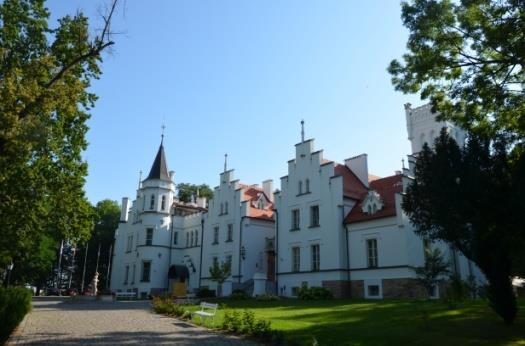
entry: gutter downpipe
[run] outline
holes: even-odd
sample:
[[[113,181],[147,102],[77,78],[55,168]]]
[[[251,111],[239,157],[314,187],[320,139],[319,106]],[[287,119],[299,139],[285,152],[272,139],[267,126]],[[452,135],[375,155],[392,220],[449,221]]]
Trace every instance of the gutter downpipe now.
[[[202,265],[203,247],[204,229],[204,219],[202,216],[201,223],[201,235],[200,250],[200,254],[199,273],[199,289],[201,288],[202,272]]]
[[[279,236],[278,238],[279,230],[279,225],[278,220],[279,222],[278,214],[278,210],[274,208],[275,218],[276,218],[275,223],[275,228],[276,232],[275,239],[275,277],[276,295],[279,296],[279,292],[278,277],[279,273],[278,272],[278,265],[279,261],[278,250],[278,242]]]
[[[349,251],[348,234],[348,230],[347,226],[345,222],[345,218],[344,205],[339,205],[342,211],[342,224],[345,234],[346,251],[347,259],[346,257],[347,263],[347,279],[350,283],[350,264]]]
[[[242,273],[241,269],[242,261],[241,255],[242,243],[242,233],[243,227],[242,229],[243,221],[247,216],[242,216],[240,220],[239,226],[240,228],[239,242],[238,263],[239,272],[238,273],[238,283],[241,283],[241,279]]]
[[[169,254],[168,270],[167,281],[167,291],[169,294],[169,270],[171,266],[172,254],[173,236],[173,230],[174,224],[172,214],[170,213],[171,228],[170,229],[170,235]]]

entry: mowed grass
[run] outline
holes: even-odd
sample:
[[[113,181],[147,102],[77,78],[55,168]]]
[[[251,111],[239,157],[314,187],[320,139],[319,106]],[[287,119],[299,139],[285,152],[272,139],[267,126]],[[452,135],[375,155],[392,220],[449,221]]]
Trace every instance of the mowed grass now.
[[[519,300],[520,311],[514,326],[505,326],[502,321],[489,307],[485,300],[467,301],[451,309],[441,301],[390,300],[377,301],[351,300],[307,301],[286,299],[272,302],[261,302],[253,300],[238,301],[232,300],[217,300],[222,304],[215,318],[215,326],[220,326],[225,309],[250,310],[258,317],[270,320],[272,328],[283,331],[286,340],[294,344],[311,345],[315,339],[319,345],[484,345],[525,345],[525,300]],[[192,310],[199,308],[195,305]]]

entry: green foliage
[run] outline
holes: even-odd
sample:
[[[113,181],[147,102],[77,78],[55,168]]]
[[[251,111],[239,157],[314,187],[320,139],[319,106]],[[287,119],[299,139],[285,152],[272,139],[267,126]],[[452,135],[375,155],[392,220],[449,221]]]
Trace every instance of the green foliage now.
[[[245,300],[250,298],[243,289],[235,289],[230,296],[231,299],[238,300]]]
[[[478,266],[488,280],[487,295],[493,307],[507,323],[512,323],[516,315],[516,302],[512,293],[511,278],[524,272],[520,262],[525,244],[525,221],[522,216],[525,209],[525,202],[522,197],[525,193],[525,153],[509,153],[511,145],[503,135],[494,140],[488,140],[472,135],[465,147],[461,148],[443,131],[436,140],[434,151],[426,145],[418,156],[415,167],[415,178],[408,188],[403,200],[403,208],[416,228],[418,234],[431,240],[442,240],[452,245]]]
[[[241,313],[236,310],[225,310],[221,326],[221,329],[238,334],[244,334],[265,339],[271,339],[274,332],[271,328],[271,322],[260,318],[256,318],[254,312],[249,310],[245,310]]]
[[[159,314],[163,314],[174,317],[180,317],[185,315],[187,311],[185,309],[182,305],[174,303],[173,299],[169,297],[154,297],[152,301],[152,306],[154,311]]]
[[[112,12],[106,16],[107,24],[99,35],[90,35],[87,17],[80,13],[58,19],[58,27],[50,28],[48,24],[50,14],[44,5],[44,0],[4,0],[0,5],[0,194],[0,215],[2,234],[0,238],[0,266],[13,260],[16,268],[38,250],[45,235],[58,242],[63,239],[80,242],[87,239],[92,229],[92,210],[83,190],[88,167],[81,154],[87,147],[86,135],[90,109],[94,106],[96,95],[88,91],[92,80],[100,77],[101,52],[113,43],[108,39],[108,30]]]
[[[257,301],[276,301],[280,299],[280,297],[276,295],[270,294],[261,294],[263,295],[258,295],[256,298]]]
[[[417,276],[417,280],[426,290],[429,297],[431,297],[433,291],[438,284],[443,281],[443,276],[449,273],[449,264],[445,262],[442,252],[437,248],[432,249],[425,249],[425,261],[424,266],[415,268],[414,270]]]
[[[231,275],[231,263],[227,261],[219,263],[216,260],[209,269],[211,280],[221,284]]]
[[[211,298],[215,297],[215,291],[207,288],[201,288],[197,291],[196,296],[199,298]]]
[[[90,240],[85,244],[79,244],[75,259],[78,270],[75,271],[74,280],[76,286],[80,287],[82,275],[82,267],[87,248],[88,254],[86,261],[86,273],[85,277],[86,283],[92,279],[95,273],[99,244],[100,246],[100,254],[98,271],[99,273],[99,289],[106,288],[106,276],[110,257],[109,250],[113,243],[115,230],[117,229],[120,217],[120,207],[116,201],[106,199],[98,202],[94,208],[94,228]]]
[[[213,192],[207,184],[203,184],[199,185],[186,183],[178,183],[177,186],[178,193],[177,194],[179,200],[186,203],[191,201],[193,197],[204,197],[208,199],[208,200],[213,198]]]
[[[304,300],[321,300],[332,299],[333,297],[331,291],[326,288],[322,287],[301,287],[298,293],[298,295],[299,299]]]
[[[525,94],[523,88],[525,81],[525,52],[523,48],[525,40],[525,7],[522,0],[482,0],[478,1],[466,0],[410,0],[402,3],[402,21],[410,32],[407,44],[407,53],[403,55],[403,62],[393,60],[388,69],[392,77],[392,82],[397,90],[407,93],[421,93],[422,99],[430,99],[434,111],[439,111],[444,119],[450,119],[475,133],[491,136],[497,133],[504,132],[514,135],[521,139],[525,138]]]
[[[23,288],[11,288],[5,289],[0,286],[0,343],[5,341],[9,336],[12,330],[22,321],[24,317],[31,309],[32,292]]]
[[[468,286],[466,282],[461,279],[460,275],[456,274],[449,275],[449,279],[443,296],[443,300],[451,310],[457,308],[458,303],[462,302],[466,299],[470,297],[470,291]]]

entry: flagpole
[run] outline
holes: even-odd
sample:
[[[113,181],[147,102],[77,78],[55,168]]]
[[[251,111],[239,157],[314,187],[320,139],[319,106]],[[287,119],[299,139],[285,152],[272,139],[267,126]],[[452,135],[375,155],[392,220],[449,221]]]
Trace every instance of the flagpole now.
[[[85,280],[86,264],[88,251],[89,247],[89,243],[86,243],[85,254],[83,269],[82,278],[81,287],[81,291],[83,295],[84,293],[84,284]]]
[[[111,265],[112,256],[112,243],[110,246],[108,257],[107,275],[106,278],[106,289],[110,288],[109,287],[109,277]]]

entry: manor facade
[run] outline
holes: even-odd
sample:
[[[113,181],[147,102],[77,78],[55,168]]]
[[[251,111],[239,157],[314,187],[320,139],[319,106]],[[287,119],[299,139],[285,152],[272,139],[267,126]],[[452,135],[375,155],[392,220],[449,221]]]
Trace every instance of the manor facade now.
[[[408,138],[413,149],[404,166],[389,177],[379,177],[369,173],[366,154],[357,155],[340,163],[324,158],[323,150],[315,150],[314,139],[305,139],[303,129],[300,143],[295,145],[295,157],[288,162],[288,174],[280,179],[280,189],[274,190],[272,180],[264,181],[261,186],[244,184],[234,178],[234,170],[225,170],[219,174],[219,185],[215,187],[210,201],[197,197],[190,204],[177,201],[174,173],[168,171],[163,144],[159,148],[149,175],[140,182],[135,201],[123,198],[121,222],[115,233],[111,286],[114,291],[131,291],[143,296],[167,291],[179,296],[205,287],[229,296],[234,288],[242,289],[251,294],[272,293],[290,297],[296,296],[301,287],[324,287],[332,291],[335,297],[355,297],[373,299],[411,297],[421,297],[425,293],[416,283],[415,268],[424,265],[426,248],[439,248],[455,273],[463,278],[474,277],[479,281],[485,281],[477,267],[449,245],[441,242],[431,243],[418,236],[401,207],[402,195],[413,179],[413,171],[417,155],[425,143],[431,145],[443,127],[461,145],[465,140],[465,133],[451,123],[437,121],[428,104],[414,109],[409,103],[405,107]],[[215,264],[229,263],[230,276],[220,288],[210,275],[210,268]],[[434,296],[440,296],[440,287],[435,287]]]

